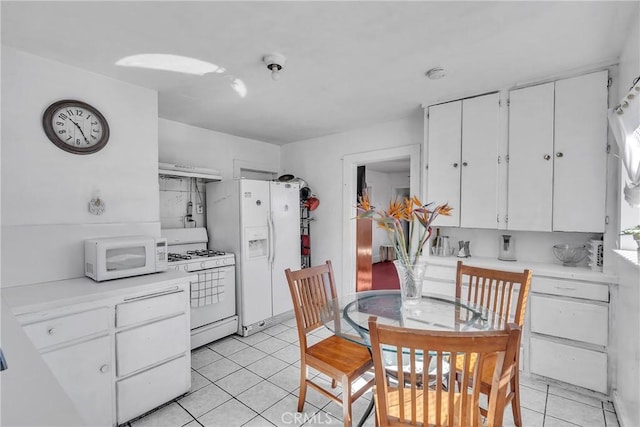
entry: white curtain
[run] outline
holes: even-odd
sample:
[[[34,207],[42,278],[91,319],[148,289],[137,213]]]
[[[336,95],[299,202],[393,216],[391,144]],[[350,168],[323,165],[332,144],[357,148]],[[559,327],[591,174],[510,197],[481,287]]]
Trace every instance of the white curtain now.
[[[631,207],[640,207],[640,90],[640,86],[635,81],[635,86],[621,102],[621,104],[613,108],[608,110],[609,124],[618,146],[621,160],[627,172],[627,179],[624,190],[625,199]]]

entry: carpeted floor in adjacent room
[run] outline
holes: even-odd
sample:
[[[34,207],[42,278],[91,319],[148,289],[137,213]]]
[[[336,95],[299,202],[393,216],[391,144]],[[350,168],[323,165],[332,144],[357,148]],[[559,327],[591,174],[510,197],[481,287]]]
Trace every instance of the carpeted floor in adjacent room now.
[[[372,290],[400,289],[399,282],[394,264],[390,261],[386,261],[372,264]]]

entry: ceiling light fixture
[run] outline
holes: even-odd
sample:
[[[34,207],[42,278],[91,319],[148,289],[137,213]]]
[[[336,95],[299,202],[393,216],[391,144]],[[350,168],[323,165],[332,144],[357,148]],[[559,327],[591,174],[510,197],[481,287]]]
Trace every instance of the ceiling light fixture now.
[[[286,62],[286,58],[284,55],[277,53],[273,53],[263,57],[263,61],[271,72],[272,80],[279,80],[280,76],[280,72]]]
[[[446,72],[444,68],[439,67],[435,67],[425,72],[425,75],[430,79],[434,80],[442,78],[446,75]]]

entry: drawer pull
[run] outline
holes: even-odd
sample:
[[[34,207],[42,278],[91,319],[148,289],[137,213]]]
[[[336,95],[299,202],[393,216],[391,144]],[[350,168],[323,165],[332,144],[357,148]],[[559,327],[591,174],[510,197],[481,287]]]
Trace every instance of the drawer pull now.
[[[571,291],[575,291],[577,289],[574,287],[568,287],[560,286],[556,286],[556,289],[567,290]]]
[[[50,329],[49,328],[47,332],[49,335],[53,335],[55,332],[55,328],[51,328]]]
[[[109,366],[107,364],[100,366],[100,372],[103,373],[107,373],[109,370]]]

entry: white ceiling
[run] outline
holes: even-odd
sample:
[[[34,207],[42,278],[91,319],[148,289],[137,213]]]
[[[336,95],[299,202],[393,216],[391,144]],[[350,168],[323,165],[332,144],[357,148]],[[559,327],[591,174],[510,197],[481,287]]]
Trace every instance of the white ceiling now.
[[[412,115],[425,105],[499,89],[582,68],[616,62],[632,18],[637,16],[638,2],[601,1],[597,2],[458,2],[428,1],[390,2],[290,1],[276,2],[208,1],[138,2],[19,2],[1,1],[2,43],[31,53],[159,91],[159,111],[160,117],[210,129],[278,144],[317,137]],[[144,53],[164,53],[188,56],[219,65],[246,84],[248,93],[244,99],[231,89],[228,77],[211,74],[199,77],[169,72],[118,67],[114,65],[121,57]],[[273,81],[262,60],[264,54],[280,52],[289,58],[279,81]],[[428,80],[423,73],[435,65],[446,68],[447,76],[440,80]]]

